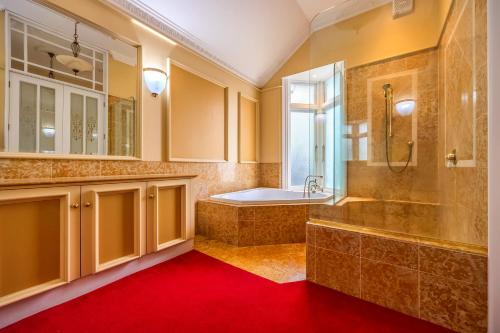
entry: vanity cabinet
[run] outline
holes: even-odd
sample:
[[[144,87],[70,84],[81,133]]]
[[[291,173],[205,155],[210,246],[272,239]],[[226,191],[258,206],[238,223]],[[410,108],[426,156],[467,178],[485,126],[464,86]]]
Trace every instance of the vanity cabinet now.
[[[194,237],[194,204],[191,198],[191,176],[177,177],[153,175],[145,176],[94,177],[83,180],[66,179],[60,182],[35,180],[31,183],[0,182],[0,307],[5,305],[67,283],[75,279],[102,271],[183,242]]]
[[[190,179],[180,179],[178,180],[172,180],[152,182],[148,182],[148,215],[147,219],[148,223],[147,248],[148,253],[158,251],[186,240],[187,239],[194,237],[194,228],[192,224],[194,214],[191,202],[190,183]]]
[[[74,186],[64,187],[24,189],[16,189],[0,191],[0,306],[4,305],[58,286],[80,277],[80,186]]]
[[[142,182],[106,184],[82,186],[82,275],[88,275],[123,263],[138,258],[145,253],[146,245],[144,239],[146,232],[146,203],[145,199],[146,183]]]

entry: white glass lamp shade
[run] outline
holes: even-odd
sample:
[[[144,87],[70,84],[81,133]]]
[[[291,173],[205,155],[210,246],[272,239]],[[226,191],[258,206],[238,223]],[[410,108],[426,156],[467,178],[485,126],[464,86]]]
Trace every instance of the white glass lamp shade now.
[[[414,110],[416,105],[416,101],[412,99],[406,99],[404,100],[398,101],[395,105],[396,111],[402,116],[408,116],[412,114]]]
[[[155,97],[159,94],[165,89],[167,80],[167,76],[165,72],[159,69],[151,68],[146,68],[142,71],[144,71],[144,78],[146,85],[151,93]]]
[[[72,56],[73,55],[56,55],[56,60],[66,67],[71,69],[75,73],[91,71],[93,70],[93,65],[86,61],[80,58]]]

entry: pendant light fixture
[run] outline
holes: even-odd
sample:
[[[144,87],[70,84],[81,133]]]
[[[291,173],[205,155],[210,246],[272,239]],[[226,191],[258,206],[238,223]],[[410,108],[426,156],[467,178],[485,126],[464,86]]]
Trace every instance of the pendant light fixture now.
[[[93,65],[86,61],[80,58],[79,57],[81,49],[80,45],[78,41],[78,37],[77,27],[80,22],[75,22],[75,28],[73,38],[74,36],[74,40],[70,45],[73,55],[64,55],[64,54],[56,56],[56,60],[66,67],[72,70],[76,77],[78,73],[82,72],[93,71]]]

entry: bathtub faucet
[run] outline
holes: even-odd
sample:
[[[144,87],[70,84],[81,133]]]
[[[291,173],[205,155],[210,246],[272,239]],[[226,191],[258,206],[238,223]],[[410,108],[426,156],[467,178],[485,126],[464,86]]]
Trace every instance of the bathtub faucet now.
[[[318,184],[317,179],[322,179],[323,177],[324,176],[316,175],[309,175],[305,178],[303,196],[305,199],[306,195],[306,188],[307,190],[308,197],[310,197],[311,190],[314,193],[319,190],[321,192],[323,191],[322,187]]]

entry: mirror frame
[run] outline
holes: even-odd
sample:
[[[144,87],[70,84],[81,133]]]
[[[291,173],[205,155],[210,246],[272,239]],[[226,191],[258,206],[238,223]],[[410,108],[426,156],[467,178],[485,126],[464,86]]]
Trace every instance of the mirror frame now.
[[[34,153],[16,152],[0,151],[0,159],[56,159],[79,160],[113,160],[142,161],[142,105],[143,83],[143,74],[142,47],[138,42],[118,34],[92,22],[85,18],[58,6],[45,0],[33,0],[34,4],[43,6],[61,15],[68,17],[119,40],[137,49],[137,65],[136,110],[137,114],[135,128],[136,137],[135,142],[137,148],[134,156],[95,155],[73,154],[52,154]],[[6,14],[15,14],[7,9],[3,9]],[[8,73],[6,73],[4,78],[7,82],[7,77]]]

